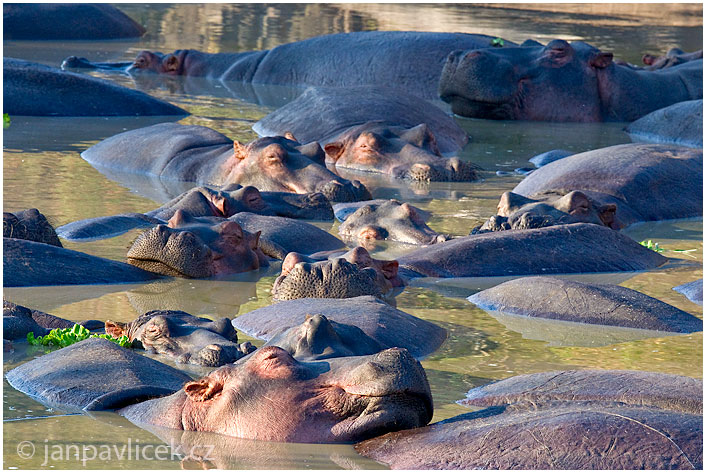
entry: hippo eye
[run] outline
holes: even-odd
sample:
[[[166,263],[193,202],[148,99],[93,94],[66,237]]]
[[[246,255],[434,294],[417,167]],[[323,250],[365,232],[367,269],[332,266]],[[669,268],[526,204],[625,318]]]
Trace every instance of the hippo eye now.
[[[159,327],[155,325],[150,325],[145,328],[145,336],[146,336],[150,338],[156,338],[160,336],[162,332],[160,327]]]

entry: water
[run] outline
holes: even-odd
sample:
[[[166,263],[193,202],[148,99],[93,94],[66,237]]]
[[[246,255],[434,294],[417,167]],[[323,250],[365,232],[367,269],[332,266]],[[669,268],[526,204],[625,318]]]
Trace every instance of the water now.
[[[702,5],[564,5],[338,4],[149,5],[129,4],[120,7],[148,28],[148,35],[138,40],[90,42],[66,41],[5,41],[3,54],[53,65],[73,54],[97,60],[129,60],[141,49],[171,50],[190,47],[211,52],[260,49],[321,34],[366,30],[458,31],[490,34],[518,42],[530,37],[543,41],[558,37],[585,41],[615,53],[615,57],[638,63],[643,53],[661,53],[674,46],[693,51],[702,45]],[[702,377],[702,333],[681,336],[536,323],[487,314],[465,300],[468,295],[501,282],[502,278],[448,280],[423,279],[397,296],[397,308],[445,327],[450,336],[443,346],[423,362],[433,391],[436,422],[469,410],[456,404],[470,388],[514,375],[557,369],[586,368],[647,370]],[[222,436],[147,431],[114,414],[65,414],[45,407],[3,383],[4,468],[176,468],[183,467],[278,468],[379,468],[384,466],[358,456],[350,445],[328,446],[250,442]],[[3,194],[5,212],[37,207],[57,226],[83,218],[151,210],[181,190],[117,176],[108,179],[81,159],[79,152],[115,133],[164,121],[160,118],[58,118],[12,117],[12,126],[4,131]],[[461,156],[484,167],[483,181],[473,183],[436,183],[418,188],[372,176],[364,179],[375,197],[400,198],[433,212],[429,225],[439,232],[462,236],[493,213],[499,196],[521,180],[520,176],[496,176],[495,171],[527,166],[529,157],[556,147],[579,152],[630,141],[620,124],[547,124],[459,119],[459,123],[474,139]],[[239,275],[230,281],[177,281],[122,285],[3,289],[5,299],[74,320],[93,318],[127,321],[151,309],[178,309],[209,317],[233,317],[268,304],[277,268],[267,273]],[[255,138],[250,126],[278,105],[292,99],[297,92],[282,87],[240,92],[229,85],[182,79],[134,81],[126,76],[96,74],[130,87],[136,87],[183,107],[193,114],[179,123],[206,125],[241,141]],[[571,276],[586,281],[611,282],[641,291],[702,318],[702,309],[670,288],[702,277],[702,220],[685,220],[637,225],[626,231],[633,239],[658,241],[674,264],[650,272]],[[65,243],[66,247],[122,261],[136,231],[116,238],[90,243]],[[43,353],[20,342],[4,360],[5,371]],[[381,244],[377,255],[392,258],[412,250],[408,245]],[[155,461],[155,453],[172,445],[171,455]],[[211,456],[196,446],[215,445]],[[27,443],[34,443],[34,455],[30,457]],[[336,225],[322,226],[336,233]]]

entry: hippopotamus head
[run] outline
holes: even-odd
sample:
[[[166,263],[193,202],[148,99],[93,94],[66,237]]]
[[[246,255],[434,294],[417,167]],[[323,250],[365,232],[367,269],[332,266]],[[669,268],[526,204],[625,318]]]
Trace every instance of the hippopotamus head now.
[[[664,56],[657,56],[650,54],[643,55],[642,62],[647,66],[646,69],[651,70],[664,69],[698,59],[702,59],[703,54],[702,49],[691,53],[686,53],[678,48],[672,48]]]
[[[208,431],[241,438],[288,442],[346,443],[359,441],[390,431],[423,426],[431,420],[433,409],[429,385],[422,367],[405,349],[388,349],[373,355],[334,358],[325,361],[299,362],[279,346],[262,347],[242,363],[230,364],[217,369],[202,379],[186,383],[181,391],[167,397],[147,401],[119,410],[132,422],[192,431]]]
[[[581,222],[597,224],[616,229],[619,228],[615,219],[617,206],[612,203],[604,204],[598,203],[580,191],[573,191],[563,195],[549,194],[533,199],[511,192],[506,192],[502,195],[497,208],[497,215],[493,216],[477,230],[481,232],[515,229],[524,229],[545,227],[555,225]]]
[[[370,192],[358,181],[348,181],[337,176],[323,166],[323,157],[324,153],[316,142],[303,145],[292,139],[288,138],[280,136],[259,138],[245,145],[234,140],[234,161],[228,164],[231,168],[225,182],[254,186],[260,189],[298,193],[320,192],[330,200],[344,202],[370,199]]]
[[[387,174],[397,178],[418,181],[470,181],[476,179],[476,166],[455,158],[445,158],[441,156],[434,135],[428,126],[423,123],[411,128],[385,125],[381,122],[373,121],[353,128],[344,133],[337,141],[326,144],[325,148],[327,163],[335,163],[337,168],[344,168],[367,172],[373,172]]]
[[[327,298],[348,298],[365,295],[382,296],[388,294],[393,288],[405,286],[398,274],[398,260],[380,260],[372,258],[364,247],[357,247],[341,255],[322,261],[291,251],[283,261],[281,274],[274,282],[272,293],[274,299],[287,300],[310,297]]]
[[[106,333],[116,337],[126,336],[134,344],[139,343],[145,350],[175,358],[176,362],[215,367],[234,362],[256,349],[248,342],[239,345],[236,332],[228,318],[224,318],[214,321],[205,318],[201,318],[179,311],[151,311],[128,323],[114,322],[108,319],[105,323]]]
[[[6,237],[34,241],[59,247],[63,247],[54,229],[43,214],[33,208],[13,213],[7,212],[3,212],[3,236]]]
[[[449,54],[441,75],[439,92],[442,99],[451,104],[454,113],[471,117],[497,119],[589,122],[602,121],[602,107],[597,75],[598,71],[612,63],[613,54],[603,52],[583,42],[569,43],[563,40],[553,40],[545,46],[532,42],[527,46],[500,48],[488,48],[466,51],[455,51]]]
[[[228,220],[210,225],[198,225],[183,229],[174,229],[164,225],[159,225],[145,232],[138,237],[128,251],[128,263],[149,271],[166,275],[190,278],[205,278],[255,270],[267,264],[267,259],[259,248],[259,232],[252,234],[244,231],[238,223]],[[179,219],[183,212],[178,210],[172,219]]]
[[[321,314],[310,315],[306,314],[304,322],[300,325],[286,329],[275,335],[269,340],[266,346],[276,346],[282,348],[299,361],[308,360],[317,360],[360,355],[375,354],[383,349],[380,343],[373,339],[356,326],[339,323],[335,321],[331,321]]]
[[[396,200],[390,200],[380,204],[368,204],[361,207],[350,215],[346,219],[339,227],[339,233],[344,239],[353,240],[364,247],[371,248],[375,245],[375,240],[389,240],[413,244],[431,244],[448,240],[448,237],[437,233],[427,226],[424,219],[420,216],[413,206]]]

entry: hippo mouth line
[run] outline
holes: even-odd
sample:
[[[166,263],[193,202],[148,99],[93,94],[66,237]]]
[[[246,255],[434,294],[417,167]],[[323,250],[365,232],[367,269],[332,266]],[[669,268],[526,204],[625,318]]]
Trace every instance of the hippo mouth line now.
[[[456,94],[449,94],[440,97],[443,101],[451,104],[453,113],[460,115],[481,118],[486,118],[499,120],[512,119],[513,115],[511,109],[513,100],[511,99],[504,101],[487,101],[479,100]]]
[[[127,263],[134,266],[151,272],[165,275],[175,277],[190,279],[199,277],[187,274],[161,261],[153,259],[145,258],[127,257]]]

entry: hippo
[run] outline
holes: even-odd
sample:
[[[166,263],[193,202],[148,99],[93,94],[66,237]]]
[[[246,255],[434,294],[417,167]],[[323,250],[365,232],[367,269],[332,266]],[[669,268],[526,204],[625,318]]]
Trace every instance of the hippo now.
[[[625,130],[631,137],[634,142],[671,143],[696,148],[703,148],[703,100],[696,100],[680,102],[652,112],[628,125]]]
[[[567,157],[544,166],[529,175],[514,188],[512,192],[522,196],[545,201],[572,191],[580,191],[589,198],[598,211],[615,206],[615,214],[610,224],[612,228],[620,229],[636,222],[695,217],[702,216],[702,151],[676,145],[646,144],[625,144],[593,150]],[[588,222],[594,222],[594,210],[587,215],[593,216]]]
[[[437,325],[418,318],[399,310],[372,296],[362,296],[348,299],[306,298],[280,302],[241,315],[233,320],[234,327],[252,337],[264,340],[271,340],[290,328],[299,327],[306,319],[308,314],[323,314],[329,322],[358,327],[368,336],[384,348],[400,347],[409,351],[414,357],[419,358],[429,355],[439,348],[446,339],[446,331]],[[349,337],[339,332],[341,339]]]
[[[262,191],[292,192],[302,194],[320,192],[332,201],[346,201],[370,199],[370,192],[357,181],[351,182],[338,177],[324,167],[324,153],[317,143],[302,144],[284,137],[264,137],[244,145],[206,127],[165,123],[121,133],[102,141],[84,151],[81,156],[94,167],[155,176],[161,179],[185,181],[219,186],[234,184],[253,186]],[[139,149],[135,150],[135,143],[140,143]]]
[[[684,295],[691,301],[694,303],[701,305],[703,304],[703,279],[698,280],[674,287],[673,290],[677,291]]]
[[[345,221],[349,216],[362,207],[368,205],[377,206],[389,201],[385,199],[374,199],[372,200],[355,202],[351,203],[337,203],[332,206],[336,219],[341,222]],[[423,221],[426,222],[432,217],[431,213],[415,206],[408,204]]]
[[[166,102],[152,97],[142,92],[119,86],[108,81],[47,66],[27,61],[10,58],[3,58],[4,98],[3,112],[12,115],[45,116],[152,116],[156,115],[171,116],[185,116],[189,114],[182,109]]]
[[[513,229],[524,229],[545,227],[554,225],[584,222],[607,226],[614,229],[618,229],[619,225],[616,221],[616,203],[603,204],[596,202],[580,191],[572,191],[563,196],[550,195],[542,199],[531,199],[509,191],[502,194],[497,207],[497,213],[480,226],[472,229],[471,234]]]
[[[128,264],[90,255],[80,252],[50,245],[21,239],[3,238],[3,283],[5,287],[61,285],[108,284],[151,281],[162,276]]]
[[[440,76],[439,93],[443,100],[450,103],[454,114],[470,117],[509,120],[526,120],[567,122],[633,121],[655,110],[683,101],[702,98],[702,60],[696,60],[666,69],[654,71],[638,70],[614,63],[612,53],[602,51],[582,41],[569,43],[558,39],[545,45],[459,50],[450,53]]]
[[[130,213],[80,220],[58,227],[57,232],[63,238],[70,240],[81,240],[106,238],[119,235],[133,228],[150,227],[160,224],[166,224],[174,215],[177,210],[185,211],[194,217],[209,216],[229,217],[239,212],[253,212],[258,214],[315,220],[333,220],[333,208],[328,200],[320,193],[299,194],[279,192],[260,192],[256,187],[233,184],[219,190],[203,186],[195,187],[176,197],[162,206],[145,214]]]
[[[540,168],[540,167],[550,163],[574,154],[575,153],[570,151],[559,149],[551,150],[547,152],[542,153],[531,158],[528,161],[534,164],[536,168]]]
[[[140,52],[127,72],[134,74],[141,72],[188,76],[200,76],[229,82],[310,86],[347,87],[366,85],[394,86],[423,98],[436,100],[438,82],[445,59],[450,51],[461,48],[466,49],[489,47],[496,38],[484,35],[452,33],[385,31],[366,31],[325,35],[278,46],[270,50],[211,54],[193,50],[178,50],[168,54],[146,51]],[[509,46],[516,43],[504,41]],[[409,62],[400,60],[409,57]]]
[[[320,360],[332,358],[375,354],[386,348],[377,341],[369,336],[356,326],[331,321],[322,314],[306,314],[303,324],[283,330],[274,336],[262,347],[275,346],[282,348],[298,361]]]
[[[244,230],[236,221],[224,220],[212,225],[197,225],[182,229],[177,229],[161,224],[141,234],[133,243],[127,253],[127,262],[139,268],[158,274],[188,278],[201,278],[216,277],[255,270],[268,266],[268,260],[259,247],[260,232],[252,233]],[[177,211],[174,217],[179,217],[183,211]]]
[[[702,382],[693,378],[658,373],[611,370],[576,370],[522,375],[471,390],[461,404],[487,408],[455,417],[421,428],[392,433],[357,444],[355,448],[361,454],[387,464],[394,469],[702,469]]]
[[[359,441],[394,430],[426,425],[432,417],[432,401],[428,382],[421,366],[405,349],[387,349],[372,355],[336,358],[325,361],[299,362],[281,348],[272,345],[257,351],[242,364],[229,364],[216,369],[200,380],[191,381],[182,372],[106,341],[85,340],[28,362],[8,372],[6,377],[12,386],[46,404],[74,410],[116,410],[133,423],[193,431],[206,431],[244,438],[270,441],[338,443]]]
[[[310,88],[295,100],[268,115],[252,126],[259,135],[282,135],[289,132],[304,142],[316,141],[323,144],[328,163],[338,168],[386,174],[396,178],[424,181],[469,181],[477,179],[476,166],[458,159],[441,156],[458,152],[468,141],[467,135],[454,120],[438,108],[398,89],[387,87],[360,86],[347,88]]]
[[[678,48],[672,48],[664,56],[657,56],[650,54],[643,55],[642,62],[646,65],[645,69],[650,70],[664,69],[698,59],[702,59],[703,55],[703,51],[702,50],[686,53]]]
[[[341,255],[333,256],[322,262],[294,252],[288,254],[283,262],[281,275],[273,283],[272,296],[274,301],[282,301],[303,298],[350,298],[365,295],[383,297],[389,294],[393,288],[403,286],[403,281],[397,276],[398,261],[381,260],[373,259],[364,247],[357,247]]]
[[[248,212],[242,212],[235,214],[228,219],[216,217],[193,217],[187,212],[178,210],[169,221],[167,225],[171,228],[177,229],[186,228],[193,229],[206,228],[229,221],[237,223],[244,230],[252,234],[259,233],[259,245],[263,253],[272,258],[282,260],[291,252],[295,252],[307,255],[320,252],[326,252],[338,250],[344,248],[344,243],[329,233],[311,224],[288,218],[275,216],[263,216]]]
[[[118,9],[108,4],[23,4],[3,3],[3,36],[5,40],[90,40],[128,38],[134,38],[142,36],[145,32],[144,28]]]
[[[419,216],[416,210],[408,204],[393,199],[379,204],[370,204],[363,206],[348,216],[338,229],[338,233],[344,240],[357,243],[367,248],[372,248],[377,240],[388,240],[411,244],[432,244],[449,240],[449,236],[439,234],[428,227],[423,218]]]
[[[635,328],[676,333],[687,333],[702,331],[702,320],[675,307],[634,290],[616,285],[602,284],[591,284],[543,276],[516,278],[468,297],[469,301],[487,311],[496,311],[535,318],[541,318],[581,323]]]
[[[225,317],[215,321],[200,317],[196,317],[181,311],[168,311],[160,310],[148,312],[127,323],[115,322],[108,319],[105,323],[105,332],[117,338],[125,335],[134,346],[141,346],[149,352],[162,354],[174,359],[178,362],[211,367],[217,367],[233,362],[254,351],[255,347],[249,342],[238,344],[238,337],[229,319]]]
[[[271,441],[318,443],[343,443],[360,441],[389,431],[422,426],[428,423],[432,415],[432,401],[429,387],[423,368],[405,349],[391,348],[372,355],[329,359],[325,362],[299,362],[283,349],[270,345],[257,351],[242,364],[222,366],[200,380],[187,383],[182,390],[170,396],[146,401],[122,409],[118,412],[134,423],[195,431],[208,431],[243,438]]]
[[[54,228],[49,223],[45,216],[34,208],[13,213],[7,212],[3,212],[3,237],[20,239],[43,243],[59,247],[63,247]]]
[[[573,223],[540,228],[511,230],[487,233],[458,238],[419,249],[398,258],[400,277],[408,280],[421,277],[447,278],[574,273],[639,271],[655,268],[667,262],[665,257],[639,244],[627,236],[603,226],[586,223]]]
[[[37,310],[33,310],[16,304],[3,299],[3,338],[9,340],[26,339],[28,333],[32,332],[35,337],[44,336],[48,334],[51,329],[69,329],[78,324],[90,330],[103,328],[103,322],[95,320],[85,320],[77,323],[49,314]]]

